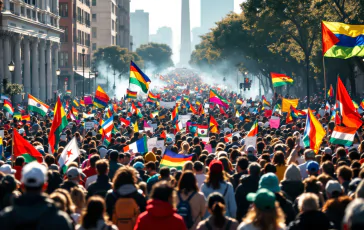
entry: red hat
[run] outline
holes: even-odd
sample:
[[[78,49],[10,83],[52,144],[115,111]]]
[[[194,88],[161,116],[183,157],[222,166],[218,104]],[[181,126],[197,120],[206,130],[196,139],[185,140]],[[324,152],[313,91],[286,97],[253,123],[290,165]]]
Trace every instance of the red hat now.
[[[211,161],[209,165],[209,170],[213,173],[221,173],[223,170],[223,165],[221,161],[219,160],[215,160],[215,159]]]

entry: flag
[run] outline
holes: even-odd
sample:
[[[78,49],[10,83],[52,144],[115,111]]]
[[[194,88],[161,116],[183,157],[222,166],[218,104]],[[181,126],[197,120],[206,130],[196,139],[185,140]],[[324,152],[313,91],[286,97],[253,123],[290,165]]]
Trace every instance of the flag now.
[[[320,122],[318,121],[310,109],[308,109],[307,117],[306,122],[306,126],[304,132],[303,140],[304,146],[306,149],[308,147],[315,151],[316,154],[319,151],[322,140],[325,137],[326,133]]]
[[[180,132],[183,128],[182,122],[181,121],[177,121],[176,126],[176,132]]]
[[[49,106],[44,103],[30,94],[28,94],[28,110],[31,111],[36,112],[41,115],[44,116],[45,116],[48,111],[49,107]]]
[[[135,120],[135,122],[131,125],[133,126],[133,130],[135,133],[139,132],[139,129],[137,120]]]
[[[29,163],[29,162],[37,160],[39,163],[43,163],[43,158],[41,153],[31,144],[26,140],[18,133],[16,129],[13,129],[13,137],[12,144],[13,154],[15,158],[19,156],[23,156],[24,157],[26,162]]]
[[[352,146],[356,131],[359,128],[355,127],[349,127],[335,126],[330,138],[330,142],[333,144],[337,144],[347,146]]]
[[[133,61],[131,61],[130,70],[130,77],[129,81],[131,85],[132,84],[136,85],[140,87],[144,93],[147,93],[149,88],[149,85],[151,82],[147,75],[145,75]]]
[[[182,170],[184,164],[188,161],[192,161],[193,154],[189,155],[178,154],[172,151],[167,149],[164,154],[160,163],[160,168],[164,167],[175,168],[178,170]]]
[[[283,86],[289,84],[293,84],[294,80],[290,77],[284,74],[274,73],[272,71],[271,75],[273,87],[278,87]]]
[[[3,105],[4,110],[10,114],[11,115],[15,114],[14,113],[14,111],[11,101],[9,100],[4,99],[3,102],[4,100],[4,107]]]
[[[24,115],[22,115],[21,120],[24,121],[30,121],[30,115],[28,114]]]
[[[197,112],[199,116],[200,115],[204,115],[205,113],[204,109],[202,104],[200,104]]]
[[[299,101],[299,99],[290,99],[282,98],[282,107],[281,111],[284,112],[290,112],[290,106],[294,106],[292,107],[297,108]]]
[[[189,106],[191,111],[192,111],[193,114],[197,115],[198,114],[194,107],[190,102],[189,100],[188,102]]]
[[[329,102],[327,100],[325,107],[325,112],[332,110],[331,109]]]
[[[252,126],[248,134],[247,133],[247,137],[255,137],[258,133],[258,121],[256,120]]]
[[[152,112],[150,115],[150,118],[154,118],[159,115],[159,112],[158,111],[154,111],[156,112]]]
[[[147,152],[148,152],[147,141],[147,140],[146,136],[142,136],[144,137],[140,139],[133,143],[128,145],[123,148],[124,152],[139,153],[143,154]]]
[[[98,108],[102,108],[106,107],[110,99],[109,98],[109,97],[105,92],[100,86],[98,86],[96,92],[95,91],[95,96],[93,101],[93,105]]]
[[[68,120],[67,122],[66,114],[62,105],[59,97],[58,96],[57,101],[53,112],[54,116],[51,127],[48,140],[50,153],[54,153],[58,148],[58,144],[60,139],[60,135],[65,127],[68,125]]]
[[[196,125],[197,127],[197,135],[200,137],[208,137],[208,132],[209,126],[205,125]]]
[[[321,25],[322,31],[322,38],[323,56],[328,57],[346,59],[357,56],[359,57],[364,56],[363,36],[364,34],[364,25],[351,25],[338,22],[330,22],[322,21]]]
[[[84,100],[81,99],[80,101],[80,105],[84,107],[85,107],[85,103]]]
[[[342,124],[346,126],[347,127],[360,127],[362,124],[361,117],[356,110],[354,105],[345,87],[340,78],[339,76],[338,78],[337,87],[336,100],[338,104],[338,109],[340,113]]]
[[[112,131],[114,127],[113,118],[113,116],[112,116],[105,121],[104,121],[101,127],[102,131],[103,139],[103,143],[108,146],[110,143],[112,135]]]
[[[18,119],[16,120],[21,120],[22,115],[20,115],[22,114],[18,112],[14,112],[13,117],[14,118]]]
[[[120,119],[121,123],[125,125],[125,126],[129,126],[130,125],[130,121],[121,117]]]
[[[240,114],[238,110],[236,110],[235,113],[235,117],[239,118],[240,116]]]
[[[140,111],[135,105],[133,102],[131,108],[131,113],[136,115],[140,118],[144,117],[143,116]]]
[[[73,100],[73,104],[75,107],[79,107],[80,106],[77,100],[75,99]]]
[[[171,118],[172,124],[175,124],[178,119],[178,106],[176,105],[171,115]]]
[[[83,116],[82,116],[84,119],[91,118],[95,116],[95,114],[87,114],[83,112]]]
[[[291,116],[295,119],[305,119],[307,115],[307,113],[305,111],[296,109],[292,106],[291,105],[290,110]]]
[[[70,119],[73,121],[77,120],[76,119],[73,113],[72,112],[72,108],[69,112],[68,110],[67,119],[67,120]]]
[[[0,156],[3,156],[3,150],[4,152],[3,144],[3,140],[1,136],[0,137]]]
[[[167,137],[166,131],[165,130],[161,132],[160,137],[161,138],[166,139]]]
[[[364,99],[363,99],[360,104],[360,107],[363,111],[364,109]]]
[[[331,84],[330,85],[330,89],[328,91],[327,96],[329,97],[333,97],[333,88]]]
[[[136,91],[132,91],[128,89],[127,90],[126,99],[136,99],[137,97],[137,92]]]
[[[293,122],[293,118],[291,114],[291,112],[288,112],[286,116],[286,124],[288,124],[292,122]]]
[[[237,99],[236,104],[238,105],[242,105],[243,103],[244,102],[240,99]]]
[[[267,101],[265,97],[263,99],[263,105],[266,106],[271,107],[271,104]]]
[[[71,111],[74,116],[78,116],[79,111],[74,107],[73,108],[72,106]]]
[[[359,106],[353,99],[352,101],[355,108],[356,109],[360,108],[359,107]]]
[[[209,118],[209,123],[210,133],[215,133],[219,134],[218,124],[214,117],[211,114]]]
[[[228,116],[224,110],[220,105],[219,107],[220,113],[226,117],[227,119]]]
[[[212,89],[210,89],[209,102],[212,103],[220,105],[226,108],[228,108],[229,107],[228,102],[227,100],[222,97],[218,94],[217,93],[217,92]]]
[[[63,173],[65,173],[66,172],[69,165],[78,158],[80,154],[80,149],[79,151],[78,144],[76,138],[77,137],[73,137],[71,141],[65,146],[59,158],[58,163]]]
[[[153,94],[153,93],[149,91],[148,94],[148,99],[147,100],[151,102],[156,102],[157,100],[157,96]]]

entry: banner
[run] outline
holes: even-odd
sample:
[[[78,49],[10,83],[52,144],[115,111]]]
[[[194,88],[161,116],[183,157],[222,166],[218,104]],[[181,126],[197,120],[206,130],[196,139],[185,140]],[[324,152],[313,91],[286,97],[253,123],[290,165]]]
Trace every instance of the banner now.
[[[269,123],[271,128],[273,128],[278,129],[280,124],[280,118],[275,116],[272,116],[270,120],[269,118]]]
[[[182,90],[183,90],[187,89],[187,85],[183,85],[185,86],[178,86],[175,88]]]
[[[290,108],[291,104],[294,108],[297,108],[299,101],[299,99],[290,99],[282,98],[282,110],[280,111],[285,112],[290,112]]]
[[[181,121],[182,125],[183,128],[187,127],[186,126],[187,121],[191,119],[191,114],[186,114],[188,115],[179,115],[179,121]]]
[[[256,148],[256,143],[257,137],[255,136],[253,137],[246,137],[245,140],[244,144],[245,146],[245,151],[249,145],[255,146],[253,147]]]
[[[160,107],[163,107],[169,109],[175,108],[174,107],[176,104],[176,102],[168,102],[160,101]]]
[[[156,137],[152,138],[151,138],[147,140],[147,145],[148,151],[153,151],[151,150],[155,147],[157,147],[157,142],[158,138]]]
[[[85,105],[93,104],[93,101],[91,96],[84,96],[84,101]]]

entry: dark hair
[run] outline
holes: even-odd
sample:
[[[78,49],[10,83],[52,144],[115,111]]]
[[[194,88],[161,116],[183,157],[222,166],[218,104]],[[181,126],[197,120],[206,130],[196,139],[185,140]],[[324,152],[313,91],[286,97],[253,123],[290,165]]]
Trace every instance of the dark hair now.
[[[224,226],[225,222],[225,216],[224,218],[225,210],[225,201],[221,194],[217,192],[212,192],[208,197],[208,202],[207,200],[208,206],[208,208],[211,210],[214,221],[214,225],[219,228],[221,228]]]
[[[282,151],[277,151],[274,153],[273,160],[272,158],[273,163],[279,166],[284,165],[285,165],[285,161],[284,154]]]
[[[247,170],[247,169],[249,165],[249,160],[245,157],[239,157],[237,160],[237,166],[239,166],[241,170]]]
[[[343,147],[339,147],[336,151],[336,154],[338,158],[346,157],[346,151]]]
[[[151,162],[146,163],[145,165],[146,169],[150,169],[154,171],[155,169],[156,171],[156,166],[155,162],[149,161]]]
[[[257,151],[263,151],[265,147],[265,146],[264,142],[261,141],[257,143]]]
[[[166,179],[164,178],[169,178],[170,174],[170,169],[167,167],[163,167],[161,168],[159,173],[160,173],[161,178]]]
[[[137,179],[136,175],[137,173],[135,169],[132,167],[126,166],[118,169],[115,174],[113,180],[113,188],[114,190],[118,189],[123,185],[127,184],[131,184],[133,185],[137,183]]]
[[[204,166],[202,162],[199,161],[195,161],[193,167],[194,170],[198,172],[202,171]]]
[[[270,173],[268,172],[275,173],[276,173],[276,166],[270,163],[266,163],[268,164],[265,164],[264,169],[264,173]]]
[[[179,180],[178,185],[178,191],[183,193],[187,195],[188,193],[192,191],[195,192],[199,191],[197,184],[197,180],[196,180],[195,176],[192,171],[188,170],[187,170],[183,172]]]
[[[100,156],[96,154],[95,154],[91,156],[90,159],[90,166],[93,168],[95,168],[96,164],[97,161],[100,160]]]
[[[333,176],[335,172],[334,164],[330,161],[327,161],[323,163],[321,167],[322,168],[322,172],[331,176]]]
[[[314,176],[310,176],[312,177],[307,178],[303,181],[304,185],[304,192],[307,193],[312,192],[310,193],[318,194],[320,193],[321,187],[318,182],[317,178]]]
[[[152,190],[150,194],[151,199],[159,200],[163,201],[168,202],[168,199],[173,196],[174,189],[170,183],[166,181],[159,181],[161,182],[157,182],[154,186],[153,184]]]
[[[89,198],[87,203],[86,208],[83,213],[81,219],[81,224],[85,229],[96,228],[98,220],[102,219],[107,220],[106,215],[106,207],[104,199],[98,196],[93,196]]]
[[[119,160],[118,159],[118,155],[119,155],[118,151],[114,150],[110,152],[109,155],[110,160],[115,161]]]
[[[353,173],[350,167],[349,167],[345,165],[346,166],[340,166],[337,170],[337,175],[338,177],[342,177],[342,179],[346,181],[350,181],[353,175]]]
[[[107,160],[103,159],[102,160],[98,160],[96,163],[96,171],[97,171],[99,175],[104,175],[106,174],[108,169],[109,169],[109,162]]]
[[[240,158],[241,154],[238,150],[234,149],[234,151],[233,149],[230,155],[231,160],[235,162],[238,158],[239,156]]]
[[[25,160],[26,159],[22,156],[18,156],[15,161],[14,165],[17,166],[22,166],[24,164]],[[48,166],[51,165],[47,163],[47,160],[46,162]],[[47,158],[48,153],[46,156]],[[47,159],[46,157],[45,160]],[[53,158],[54,160],[54,157]]]

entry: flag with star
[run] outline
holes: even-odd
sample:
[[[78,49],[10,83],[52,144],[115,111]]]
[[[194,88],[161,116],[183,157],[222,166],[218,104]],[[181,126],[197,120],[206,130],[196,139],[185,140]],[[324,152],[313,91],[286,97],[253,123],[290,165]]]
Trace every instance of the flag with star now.
[[[76,138],[74,137],[66,146],[61,154],[58,163],[59,161],[59,165],[64,173],[66,172],[69,165],[80,156],[80,151],[78,147]]]

